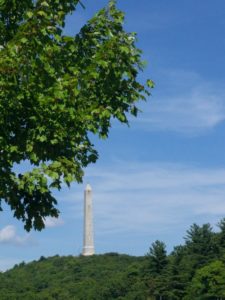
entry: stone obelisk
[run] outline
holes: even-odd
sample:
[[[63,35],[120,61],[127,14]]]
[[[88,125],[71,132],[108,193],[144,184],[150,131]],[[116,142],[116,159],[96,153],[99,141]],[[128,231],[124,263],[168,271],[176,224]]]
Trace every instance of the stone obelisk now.
[[[83,250],[82,254],[85,256],[89,256],[94,254],[95,253],[94,249],[94,245],[93,226],[93,220],[92,201],[92,190],[90,185],[88,183],[87,185],[84,192],[84,229],[83,246]]]

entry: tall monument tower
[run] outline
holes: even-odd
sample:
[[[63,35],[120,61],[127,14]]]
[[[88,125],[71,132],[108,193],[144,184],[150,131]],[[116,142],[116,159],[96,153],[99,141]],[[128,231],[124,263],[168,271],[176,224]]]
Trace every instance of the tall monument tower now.
[[[84,230],[83,245],[83,249],[82,254],[85,256],[89,256],[94,254],[95,253],[94,248],[93,226],[93,221],[92,202],[92,190],[90,185],[88,183],[84,192]]]

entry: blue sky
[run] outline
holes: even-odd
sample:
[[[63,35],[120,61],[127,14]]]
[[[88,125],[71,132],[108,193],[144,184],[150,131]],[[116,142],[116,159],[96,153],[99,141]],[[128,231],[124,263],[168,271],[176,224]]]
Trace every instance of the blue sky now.
[[[225,2],[221,0],[188,1],[142,0],[138,2],[133,0],[126,1],[120,0],[117,5],[126,13],[126,30],[138,33],[138,45],[143,51],[143,57],[148,63],[144,73],[140,75],[141,80],[149,78],[155,80],[156,86],[147,102],[140,105],[143,111],[138,118],[130,120],[130,128],[115,122],[107,141],[94,140],[100,156],[97,163],[87,168],[83,186],[75,184],[69,189],[65,188],[61,192],[56,194],[61,212],[60,219],[56,220],[47,219],[45,231],[26,233],[23,229],[23,225],[14,219],[6,206],[0,218],[0,270],[4,270],[19,262],[38,259],[42,255],[46,256],[59,255],[78,255],[82,252],[83,200],[83,190],[88,181],[93,189],[95,238],[96,253],[101,253],[114,251],[136,255],[146,254],[151,243],[158,239],[165,242],[169,251],[176,245],[182,243],[186,231],[193,222],[200,224],[210,222],[215,228],[218,221],[225,216],[225,83],[225,36],[225,20],[224,16]],[[77,32],[82,24],[108,2],[101,0],[97,1],[83,0],[86,7],[85,11],[80,7],[76,13],[67,19],[66,33],[71,34]]]

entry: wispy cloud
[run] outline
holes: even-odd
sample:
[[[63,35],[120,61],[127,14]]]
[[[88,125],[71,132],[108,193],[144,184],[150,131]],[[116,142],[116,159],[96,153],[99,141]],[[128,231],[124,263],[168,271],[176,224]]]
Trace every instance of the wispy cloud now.
[[[161,77],[155,91],[153,93],[153,97],[149,103],[144,107],[143,112],[137,120],[137,124],[143,129],[148,130],[153,130],[174,131],[192,135],[201,134],[211,129],[212,129],[225,120],[225,90],[221,83],[215,83],[206,81],[194,72],[187,72],[178,70],[176,71],[161,72]]]
[[[88,177],[92,179],[96,231],[98,234],[119,233],[125,232],[157,234],[161,232],[173,232],[178,226],[184,230],[194,222],[216,222],[225,215],[225,169],[212,169],[192,167],[176,164],[156,164],[132,163],[128,166],[120,162],[108,171],[95,168],[95,171],[89,171]],[[81,201],[76,201],[79,196],[82,200],[82,194],[75,193],[70,195],[71,199],[74,199],[74,203],[70,202],[70,210],[73,205],[80,218]]]
[[[46,218],[44,222],[44,223],[46,227],[47,228],[51,228],[61,226],[65,223],[64,222],[61,218],[57,218],[47,217]]]
[[[29,234],[27,234],[23,236],[18,235],[16,229],[16,227],[12,225],[8,225],[6,226],[0,230],[0,243],[3,244],[10,244],[14,245],[21,246],[29,244],[33,244],[33,240],[31,238]]]

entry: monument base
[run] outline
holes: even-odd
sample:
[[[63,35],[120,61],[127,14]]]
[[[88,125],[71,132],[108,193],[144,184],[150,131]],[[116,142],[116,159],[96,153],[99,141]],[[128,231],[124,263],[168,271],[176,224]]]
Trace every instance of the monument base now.
[[[87,246],[83,248],[82,255],[85,256],[90,256],[95,254],[94,247],[89,246],[91,247],[89,247]]]

